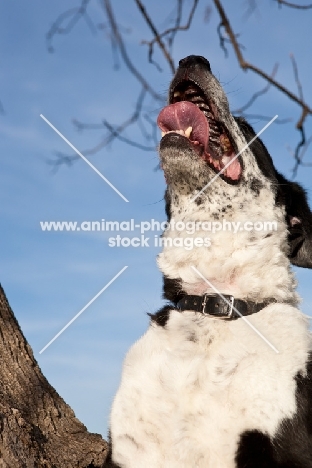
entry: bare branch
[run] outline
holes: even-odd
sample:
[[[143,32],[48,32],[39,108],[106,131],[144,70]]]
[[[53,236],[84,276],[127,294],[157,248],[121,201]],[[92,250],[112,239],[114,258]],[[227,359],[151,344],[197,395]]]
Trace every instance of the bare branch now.
[[[308,114],[312,115],[312,110],[304,101],[278,82],[273,78],[262,70],[256,66],[246,61],[243,56],[235,35],[220,0],[213,0],[214,3],[219,13],[221,19],[222,25],[225,29],[228,35],[234,49],[237,58],[240,65],[243,70],[249,69],[261,76],[275,87],[281,91],[292,100],[298,104],[302,108],[303,112],[301,118],[297,124],[297,128],[303,124],[305,118]]]
[[[181,26],[179,23],[181,18],[180,17],[179,8],[176,20],[176,25],[173,27],[166,30],[159,34],[156,29],[153,33],[155,37],[152,41],[145,41],[143,42],[149,46],[149,58],[152,56],[155,43],[159,43],[160,40],[163,44],[162,38],[170,34],[174,35],[179,31],[187,30],[190,28],[194,15],[196,8],[198,4],[199,0],[193,0],[193,4],[189,14],[188,20],[184,26]],[[173,69],[170,63],[170,66],[172,71],[174,74],[175,68],[172,60]],[[173,36],[171,36],[171,44],[172,46]],[[136,0],[137,3],[140,0]]]
[[[308,148],[312,141],[312,137],[311,137],[306,141],[305,133],[303,128],[299,128],[298,130],[300,131],[301,135],[301,140],[298,144],[295,151],[294,155],[295,161],[295,165],[292,171],[293,173],[293,178],[295,178],[297,174],[299,166],[302,165],[302,166],[311,167],[312,163],[303,163],[303,158]],[[302,148],[303,148],[300,155],[299,155],[301,147]]]
[[[141,149],[145,151],[155,151],[157,147],[153,146],[148,146],[140,144],[134,141],[122,136],[118,130],[119,129],[114,129],[108,122],[104,121],[103,123],[105,127],[110,131],[111,136],[124,142],[130,145],[131,146]]]
[[[226,58],[228,57],[228,52],[225,46],[225,43],[231,43],[231,40],[228,38],[223,36],[222,31],[222,30],[224,27],[224,25],[222,21],[221,21],[218,26],[217,29],[219,40],[220,46],[223,51]],[[241,44],[237,43],[240,49],[244,49],[244,46]],[[235,34],[235,37],[238,38],[239,36],[239,34]]]
[[[102,29],[109,33],[113,52],[114,62],[116,68],[122,61],[130,73],[140,83],[141,91],[137,100],[134,112],[121,124],[116,125],[104,118],[99,124],[87,124],[74,120],[74,124],[79,131],[104,129],[105,133],[101,141],[94,147],[85,151],[86,155],[94,154],[117,139],[137,148],[147,151],[154,151],[157,145],[158,138],[156,125],[147,109],[143,109],[143,104],[149,95],[152,99],[153,106],[157,108],[165,103],[165,98],[153,88],[143,71],[135,65],[132,55],[127,51],[124,31],[117,21],[113,9],[114,3],[110,0],[100,0],[101,5],[106,14],[107,20],[102,25]],[[252,107],[256,100],[267,92],[272,85],[301,108],[300,117],[296,125],[301,137],[293,155],[296,161],[295,174],[301,162],[308,144],[306,140],[304,126],[307,116],[312,115],[312,109],[305,101],[295,58],[291,54],[291,59],[297,90],[297,94],[288,89],[276,80],[277,63],[274,67],[272,73],[268,74],[259,67],[244,59],[244,46],[239,43],[239,34],[235,34],[224,9],[222,0],[213,0],[212,2],[218,11],[220,19],[218,30],[220,45],[227,56],[227,42],[232,45],[239,65],[245,71],[250,70],[263,78],[266,82],[266,86],[253,94],[246,104],[232,112],[244,117],[259,120],[269,120],[268,116],[251,113],[247,114],[246,110]],[[181,25],[183,14],[183,8],[186,4],[186,0],[176,0],[173,12],[169,15],[170,27],[162,31],[158,29],[154,20],[145,7],[144,0],[134,0],[135,5],[152,33],[152,40],[142,42],[148,46],[148,60],[161,70],[160,65],[154,61],[155,46],[159,47],[161,53],[171,72],[175,73],[175,66],[172,53],[172,47],[178,31],[188,30],[191,26],[199,0],[191,0],[185,25]],[[66,11],[56,19],[47,34],[47,40],[50,50],[53,50],[51,43],[56,34],[67,34],[72,30],[79,20],[83,18],[92,31],[94,25],[86,11],[91,0],[78,0],[80,6]],[[125,134],[126,130],[135,124],[142,135],[143,143],[134,141]],[[76,156],[63,155],[58,152],[55,165],[65,164],[70,165]],[[283,0],[274,0],[280,5],[301,9],[310,9],[312,5],[299,5]],[[253,13],[257,10],[256,0],[247,0],[248,6],[247,16]],[[206,7],[205,20],[210,16],[211,7]],[[282,124],[292,119],[277,119],[276,123]]]
[[[156,100],[162,102],[164,101],[163,96],[159,94],[152,88],[133,64],[130,59],[128,55],[122,38],[119,31],[113,12],[111,5],[110,0],[103,0],[103,6],[106,12],[112,32],[120,53],[125,64],[129,70],[135,77],[140,83],[145,90]]]
[[[294,157],[296,162],[294,167],[293,170],[293,179],[296,175],[298,170],[299,165],[301,165],[301,158],[299,152],[300,154],[300,149],[305,145],[306,141],[304,129],[303,127],[298,128],[298,129],[301,135],[301,139],[297,146],[295,150]]]
[[[182,12],[183,0],[177,0],[177,5],[176,12],[177,10],[175,21],[174,32],[173,30],[170,36],[169,34],[168,40],[168,44],[171,51],[174,41],[175,37],[181,24],[182,16]]]
[[[199,0],[193,0],[193,4],[189,14],[189,16],[185,25],[183,26],[179,25],[178,27],[176,26],[168,29],[161,33],[160,37],[163,37],[171,33],[175,33],[178,31],[184,31],[189,29],[190,27],[195,13]]]
[[[108,132],[98,144],[81,152],[86,156],[93,155],[109,145],[116,139],[118,139],[130,145],[145,151],[155,151],[157,145],[149,146],[138,143],[122,135],[123,132],[132,125],[138,122],[141,116],[143,104],[146,96],[146,90],[142,88],[137,100],[133,114],[121,124],[117,126],[113,125],[106,120],[103,120],[101,124],[84,124],[75,119],[73,123],[80,132],[86,129],[106,129]],[[48,163],[55,167],[57,167],[63,164],[69,166],[80,157],[76,155],[68,155],[57,151],[56,156],[57,160],[49,160]],[[152,133],[149,139],[153,139],[155,142],[154,133]]]
[[[284,5],[292,8],[306,10],[306,9],[310,9],[312,8],[312,4],[308,5],[300,5],[294,4],[285,0],[275,0],[280,6]]]
[[[300,140],[295,150],[294,156],[296,163],[293,171],[293,175],[296,176],[299,165],[302,164],[302,149],[306,144],[304,124],[306,117],[312,114],[312,110],[304,100],[296,62],[293,56],[291,56],[292,63],[299,96],[296,95],[284,86],[274,79],[274,75],[270,76],[258,67],[246,61],[243,56],[240,45],[238,43],[228,18],[222,5],[220,0],[213,0],[214,3],[219,13],[221,19],[221,23],[219,27],[219,34],[221,46],[225,51],[224,40],[221,34],[221,27],[224,27],[235,52],[238,62],[243,70],[251,70],[263,78],[268,82],[268,85],[272,85],[281,91],[287,96],[301,107],[301,116],[296,125],[296,127],[300,133]],[[258,97],[256,93],[248,104],[252,103],[255,97]],[[280,3],[289,3],[276,0]]]
[[[59,152],[55,152],[54,155],[54,159],[47,158],[46,160],[47,164],[51,166],[52,170],[50,171],[54,174],[55,174],[60,166],[64,166],[71,167],[75,161],[79,159],[79,155],[66,155],[65,153]]]
[[[270,88],[272,84],[268,83],[263,89],[259,91],[254,93],[249,100],[245,105],[238,109],[234,109],[232,112],[237,115],[239,115],[245,118],[250,120],[254,120],[269,121],[273,116],[267,116],[256,114],[246,114],[244,111],[253,105],[257,98],[267,93]],[[278,118],[274,122],[277,124],[282,124],[289,123],[293,119],[289,118],[282,119]],[[277,72],[278,64],[275,64],[271,76],[273,78]]]
[[[136,3],[146,22],[150,28],[155,37],[155,42],[157,42],[165,57],[165,58],[168,62],[172,73],[176,72],[175,71],[175,66],[172,58],[164,43],[159,35],[159,34],[155,26],[147,12],[141,1],[142,0],[135,0]],[[154,63],[152,60],[153,50],[153,46],[150,42],[149,45],[149,62]]]
[[[263,89],[259,91],[254,93],[250,99],[245,105],[238,109],[233,112],[237,113],[242,113],[247,109],[255,102],[257,98],[267,93],[272,84],[273,83],[267,83],[267,84]],[[275,64],[271,75],[272,79],[276,75],[278,67],[278,64]]]
[[[46,35],[47,47],[50,52],[54,52],[54,47],[51,45],[55,35],[64,35],[70,33],[74,27],[79,21],[82,17],[86,22],[92,33],[96,34],[96,29],[91,19],[87,13],[87,8],[91,0],[81,0],[81,4],[80,7],[72,8],[62,13],[53,23]],[[69,21],[66,23],[67,19]]]
[[[228,52],[225,46],[225,42],[229,42],[229,40],[223,36],[222,32],[222,28],[225,28],[221,20],[217,28],[218,38],[219,36],[219,42],[220,46],[223,51],[226,58],[228,57]]]
[[[290,56],[293,68],[295,78],[296,84],[297,82],[298,91],[300,98],[303,102],[304,98],[303,95],[302,86],[299,77],[298,69],[296,61],[293,54],[290,54]]]

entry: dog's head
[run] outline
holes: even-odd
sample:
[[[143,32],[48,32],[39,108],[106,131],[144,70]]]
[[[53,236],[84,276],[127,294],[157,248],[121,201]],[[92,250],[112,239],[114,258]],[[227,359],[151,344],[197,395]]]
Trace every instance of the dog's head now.
[[[244,222],[271,221],[279,224],[276,232],[260,233],[255,230],[235,236],[228,233],[220,233],[211,240],[212,246],[183,254],[183,250],[168,244],[159,258],[159,264],[165,276],[182,284],[193,285],[189,290],[194,292],[195,278],[185,270],[192,264],[203,269],[202,273],[227,285],[225,289],[231,290],[231,283],[241,295],[246,295],[238,285],[240,273],[248,270],[247,265],[252,255],[256,256],[261,271],[261,256],[266,263],[268,256],[274,256],[273,265],[287,269],[287,256],[294,265],[312,268],[312,215],[308,206],[305,192],[298,184],[288,181],[278,173],[266,148],[248,123],[243,118],[234,118],[231,114],[226,96],[220,84],[211,72],[209,61],[199,56],[189,56],[180,61],[179,67],[169,88],[169,105],[160,112],[157,123],[163,133],[160,145],[160,157],[168,187],[166,193],[166,208],[168,220],[193,221],[220,221],[224,220]],[[207,262],[219,262],[225,267],[220,269],[220,278],[215,268],[207,266]],[[184,236],[180,234],[165,233],[164,237]],[[200,231],[196,233],[202,236],[204,232]],[[281,263],[279,257],[285,257]]]

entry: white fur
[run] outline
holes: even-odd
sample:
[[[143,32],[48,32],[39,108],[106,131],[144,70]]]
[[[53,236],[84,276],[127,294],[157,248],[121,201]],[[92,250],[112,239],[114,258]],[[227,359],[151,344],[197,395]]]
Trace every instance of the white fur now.
[[[282,418],[293,416],[296,410],[294,376],[299,372],[304,373],[307,356],[311,344],[306,320],[298,310],[290,306],[272,304],[259,313],[247,318],[280,350],[278,355],[265,343],[241,320],[226,322],[206,317],[194,312],[170,312],[170,319],[165,328],[152,325],[147,332],[130,350],[124,364],[122,381],[113,405],[111,417],[111,432],[114,445],[114,461],[124,468],[235,468],[234,459],[239,436],[245,430],[256,429],[273,436]]]
[[[111,416],[112,458],[121,468],[235,468],[235,457],[240,437],[246,430],[256,430],[273,437],[283,419],[293,417],[296,412],[296,374],[305,374],[308,354],[312,347],[307,321],[295,306],[298,300],[288,257],[287,230],[284,207],[276,204],[273,182],[262,174],[249,147],[242,153],[243,169],[238,185],[228,183],[220,177],[203,193],[198,203],[190,201],[199,188],[203,186],[216,175],[191,149],[179,150],[180,145],[164,145],[160,155],[168,186],[171,220],[187,222],[224,220],[238,222],[272,221],[277,223],[277,230],[270,233],[261,231],[221,231],[213,234],[198,230],[192,234],[167,231],[164,238],[211,237],[211,246],[188,250],[183,247],[165,247],[158,259],[159,267],[165,276],[179,281],[184,293],[201,295],[212,290],[207,283],[190,267],[193,266],[223,294],[230,294],[237,298],[262,302],[269,299],[276,301],[259,312],[246,318],[280,351],[276,354],[242,319],[230,321],[212,318],[190,311],[179,312],[172,309],[165,328],[152,322],[146,334],[130,349],[124,364],[121,384],[114,401]],[[239,152],[246,144],[243,135],[229,112],[226,98],[215,78],[207,72],[210,103],[231,135]]]
[[[276,205],[270,182],[260,173],[252,154],[245,160],[243,178],[256,177],[262,184],[259,196],[255,197],[249,186],[242,179],[239,189],[219,179],[207,191],[204,202],[199,206],[188,201],[193,194],[183,194],[177,185],[174,189],[179,195],[171,199],[172,218],[177,222],[217,220],[237,221],[276,221],[278,229],[267,236],[268,232],[227,231],[210,234],[212,246],[187,250],[182,247],[165,247],[158,260],[162,272],[168,277],[181,279],[181,288],[189,294],[202,294],[210,291],[209,286],[191,269],[192,264],[223,294],[231,294],[238,298],[260,301],[275,297],[276,303],[247,318],[279,351],[278,355],[241,320],[227,321],[206,317],[199,313],[170,311],[170,318],[164,328],[152,323],[147,332],[129,351],[124,364],[121,384],[113,404],[111,416],[111,432],[113,444],[113,460],[123,468],[235,468],[235,457],[240,435],[247,430],[257,430],[274,437],[283,418],[290,418],[296,413],[295,376],[299,373],[305,374],[308,353],[311,348],[311,341],[306,320],[298,309],[281,302],[296,303],[295,283],[287,256],[287,231],[284,208]],[[182,233],[167,231],[165,237],[207,237],[207,232]],[[225,214],[220,209],[229,203],[232,208]]]
[[[183,247],[165,247],[158,258],[158,264],[162,272],[170,278],[181,278],[183,290],[190,294],[202,294],[211,290],[207,286],[189,266],[195,266],[221,293],[230,294],[238,298],[260,301],[272,297],[279,301],[289,301],[295,304],[298,299],[295,290],[295,284],[288,257],[287,230],[284,207],[276,206],[274,191],[270,181],[261,173],[253,154],[248,147],[243,153],[244,159],[244,170],[239,186],[229,185],[219,177],[204,192],[205,201],[199,208],[196,203],[190,201],[194,194],[185,195],[177,183],[172,189],[172,193],[176,195],[171,203],[172,213],[171,219],[176,222],[225,220],[236,222],[276,222],[277,231],[272,231],[270,237],[268,231],[239,231],[235,235],[234,231],[221,231],[211,234],[204,231],[195,233],[191,236],[185,232],[177,232],[167,231],[163,236],[168,237],[210,237],[211,247],[194,248],[190,252]],[[228,128],[232,128],[240,151],[246,144],[234,120],[229,114]],[[248,180],[256,179],[262,186],[258,197],[251,191]],[[203,172],[206,168],[205,162],[199,159],[192,163],[192,171]],[[224,212],[220,210],[230,204],[232,208]]]

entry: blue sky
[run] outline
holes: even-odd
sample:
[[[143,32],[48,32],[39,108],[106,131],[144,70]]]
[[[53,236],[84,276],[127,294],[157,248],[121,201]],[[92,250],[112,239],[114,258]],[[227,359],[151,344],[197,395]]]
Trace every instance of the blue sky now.
[[[105,119],[117,124],[130,114],[140,88],[121,62],[119,69],[115,70],[111,46],[105,29],[93,34],[82,20],[68,36],[57,36],[54,41],[55,53],[48,53],[44,37],[53,21],[62,12],[77,5],[78,0],[70,0],[49,2],[18,0],[0,3],[1,41],[0,99],[6,112],[1,116],[0,227],[1,243],[0,279],[16,316],[45,375],[90,431],[106,434],[109,408],[118,385],[124,354],[134,340],[138,339],[148,325],[147,312],[155,312],[163,303],[161,296],[161,276],[156,265],[157,248],[109,248],[107,233],[77,232],[50,233],[41,231],[39,221],[129,220],[133,218],[138,222],[151,219],[165,220],[163,197],[165,186],[163,174],[155,169],[158,163],[157,153],[136,149],[117,141],[89,159],[130,201],[126,204],[98,175],[80,159],[70,167],[62,166],[55,174],[47,161],[54,160],[56,151],[73,154],[64,141],[39,117],[41,113],[56,126],[82,153],[99,142],[104,133],[97,130],[78,132],[71,122],[73,118],[92,124]],[[305,37],[310,28],[312,13],[277,8],[276,2],[265,0],[254,14],[246,18],[246,1],[229,2],[229,15],[245,49],[246,57],[270,73],[275,62],[279,62],[278,79],[296,92],[289,53],[295,54],[306,99],[311,105],[311,68]],[[173,51],[175,62],[191,53],[209,57],[213,71],[225,87],[232,109],[238,108],[248,100],[251,94],[265,86],[260,77],[240,71],[230,47],[228,59],[220,50],[216,34],[217,16],[213,9],[208,23],[202,21],[206,3],[200,4],[191,32],[179,35]],[[290,148],[296,147],[297,135],[293,129],[301,110],[280,93],[272,90],[252,108],[254,113],[294,119],[286,125],[272,125],[262,136],[279,170],[290,178],[293,164]],[[162,73],[146,61],[146,48],[139,42],[150,37],[149,32],[134,6],[134,2],[112,1],[129,52],[134,54],[134,62],[146,75],[157,91],[165,96],[171,76],[165,64]],[[38,353],[55,334],[126,265],[127,269],[43,354]],[[308,314],[312,304],[310,291],[311,271],[297,270],[300,292],[303,298],[302,310]],[[166,26],[168,2],[154,2],[147,0],[145,4],[160,27]],[[95,24],[106,22],[99,0],[91,0],[90,15]],[[299,169],[297,180],[305,186],[311,199],[311,168]],[[150,103],[147,112],[155,120],[161,107]],[[127,135],[135,140],[140,138],[138,129],[134,127]],[[258,132],[265,123],[253,120],[254,127]],[[311,135],[311,120],[307,126],[307,134]]]

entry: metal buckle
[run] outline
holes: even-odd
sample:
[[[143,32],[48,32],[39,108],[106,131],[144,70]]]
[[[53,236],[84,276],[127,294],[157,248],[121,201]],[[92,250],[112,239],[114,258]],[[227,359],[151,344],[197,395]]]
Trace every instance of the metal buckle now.
[[[230,302],[231,307],[228,315],[227,318],[232,318],[233,314],[233,311],[234,297],[232,296],[231,295]]]
[[[208,294],[206,294],[208,293],[204,294],[204,298],[202,304],[202,313],[205,315],[209,315],[209,313],[205,312],[205,308],[208,300]]]
[[[223,316],[219,316],[218,318],[223,319],[231,319],[233,316],[234,298],[234,296],[231,296],[229,301],[225,301],[227,305],[230,303],[230,309],[227,315],[228,316],[221,317]],[[206,293],[204,296],[202,304],[202,313],[207,316],[210,315],[214,317],[216,317],[216,315],[214,314],[209,314],[209,312],[206,312],[205,309],[209,296],[210,295]]]

